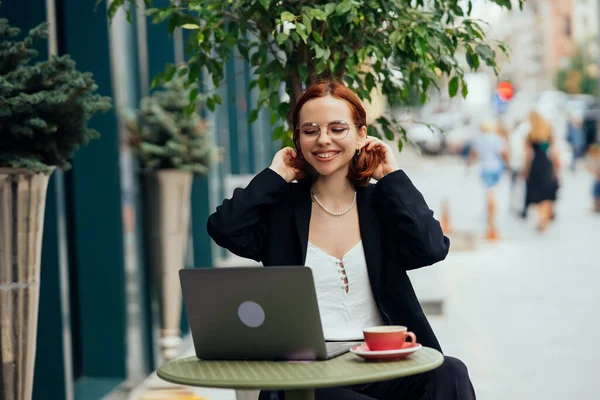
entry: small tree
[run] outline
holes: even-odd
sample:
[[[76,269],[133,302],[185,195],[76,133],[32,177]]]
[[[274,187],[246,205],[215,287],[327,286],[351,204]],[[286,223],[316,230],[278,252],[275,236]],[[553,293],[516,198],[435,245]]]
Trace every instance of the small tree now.
[[[569,61],[569,66],[558,71],[556,75],[556,85],[559,90],[572,94],[582,94],[595,95],[597,91],[597,78],[590,73],[590,67],[596,68],[596,60],[586,60],[583,49],[579,47]]]
[[[14,40],[20,33],[20,29],[10,26],[8,19],[0,19],[0,167],[26,168],[35,171],[49,173],[54,166],[67,170],[70,166],[70,161],[80,146],[88,144],[90,140],[100,136],[98,132],[87,127],[88,121],[94,114],[109,111],[111,107],[111,98],[93,94],[98,89],[90,73],[83,73],[76,70],[75,62],[68,56],[53,56],[49,59],[35,64],[29,62],[38,55],[37,51],[31,48],[36,41],[46,39],[48,35],[47,24],[42,24],[31,30],[22,41]]]
[[[482,62],[496,70],[496,49],[486,39],[482,21],[471,19],[472,1],[451,0],[342,0],[333,2],[314,0],[283,1],[269,0],[175,0],[165,7],[147,9],[155,24],[167,20],[170,33],[177,27],[191,31],[186,48],[188,56],[188,82],[197,82],[202,68],[206,68],[215,86],[219,86],[224,78],[223,65],[236,51],[254,68],[250,89],[257,87],[259,91],[256,108],[249,113],[249,123],[256,119],[260,108],[267,107],[271,114],[271,123],[278,126],[274,129],[274,139],[284,139],[284,144],[290,144],[290,126],[283,124],[307,85],[321,77],[343,78],[362,100],[370,101],[372,90],[378,88],[391,105],[407,103],[413,94],[425,103],[430,85],[437,86],[437,80],[444,75],[449,79],[448,93],[453,97],[460,91],[464,97],[468,92],[463,70],[455,57],[458,49],[464,49],[469,67],[476,71]],[[380,131],[391,141],[400,133],[398,144],[401,149],[406,133],[399,122],[391,118],[382,117],[378,119]],[[177,67],[170,65],[155,77],[154,83],[171,80]],[[134,0],[114,0],[109,8],[111,17],[126,1],[134,4]],[[206,102],[210,109],[221,103],[221,98],[215,93]],[[503,7],[511,9],[512,0],[489,0]],[[289,98],[282,100],[279,90],[283,83]],[[379,136],[377,128],[370,125],[369,134]],[[507,52],[502,43],[495,43],[502,51]],[[145,0],[146,6],[151,6],[151,0]],[[525,0],[518,0],[519,6],[523,6]]]
[[[219,154],[219,150],[211,141],[208,135],[208,126],[200,117],[196,110],[196,106],[198,89],[194,87],[186,88],[185,79],[177,76],[160,88],[141,100],[140,107],[136,112],[126,111],[127,128],[131,134],[129,142],[143,169],[178,169],[192,172],[199,176],[206,175],[210,166],[215,162]],[[190,96],[196,99],[191,103],[194,108],[191,113],[185,112],[189,107]]]

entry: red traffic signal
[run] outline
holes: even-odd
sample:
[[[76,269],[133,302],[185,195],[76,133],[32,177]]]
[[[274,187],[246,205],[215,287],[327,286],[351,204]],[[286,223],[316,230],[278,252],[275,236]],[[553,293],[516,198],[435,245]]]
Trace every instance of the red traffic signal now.
[[[511,83],[506,81],[503,81],[499,83],[497,88],[498,96],[501,100],[506,102],[512,99],[513,95],[514,95],[514,91],[513,87]]]

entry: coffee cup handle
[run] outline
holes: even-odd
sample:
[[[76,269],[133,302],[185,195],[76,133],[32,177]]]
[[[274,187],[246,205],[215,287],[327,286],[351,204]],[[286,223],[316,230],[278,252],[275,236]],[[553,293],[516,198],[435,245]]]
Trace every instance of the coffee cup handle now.
[[[412,332],[409,331],[407,332],[406,333],[407,338],[406,339],[410,338],[412,339],[411,341],[412,343],[416,343],[417,342],[416,337],[416,335]]]

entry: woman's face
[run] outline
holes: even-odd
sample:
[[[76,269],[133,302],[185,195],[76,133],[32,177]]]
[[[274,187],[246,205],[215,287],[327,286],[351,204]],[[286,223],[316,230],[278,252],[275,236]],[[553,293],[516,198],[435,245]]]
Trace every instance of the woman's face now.
[[[361,143],[366,137],[366,127],[358,127],[354,125],[350,105],[344,100],[335,98],[331,96],[326,96],[310,100],[303,105],[299,114],[299,142],[304,159],[321,175],[328,176],[340,171],[347,174],[350,162]]]

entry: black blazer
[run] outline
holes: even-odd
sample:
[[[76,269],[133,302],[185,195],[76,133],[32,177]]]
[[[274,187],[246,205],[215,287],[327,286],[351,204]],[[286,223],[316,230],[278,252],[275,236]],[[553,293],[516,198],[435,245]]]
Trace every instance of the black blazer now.
[[[444,259],[449,251],[449,240],[443,233],[423,197],[402,170],[388,174],[376,184],[356,188],[360,228],[371,287],[382,318],[386,324],[406,326],[415,333],[420,344],[442,350],[422,310],[406,271],[433,264]],[[306,257],[311,211],[310,181],[305,180],[298,183],[288,183],[271,169],[265,169],[254,178],[245,189],[235,189],[232,199],[226,199],[208,219],[208,232],[217,244],[240,256],[262,262],[264,266],[293,266],[304,265]]]

